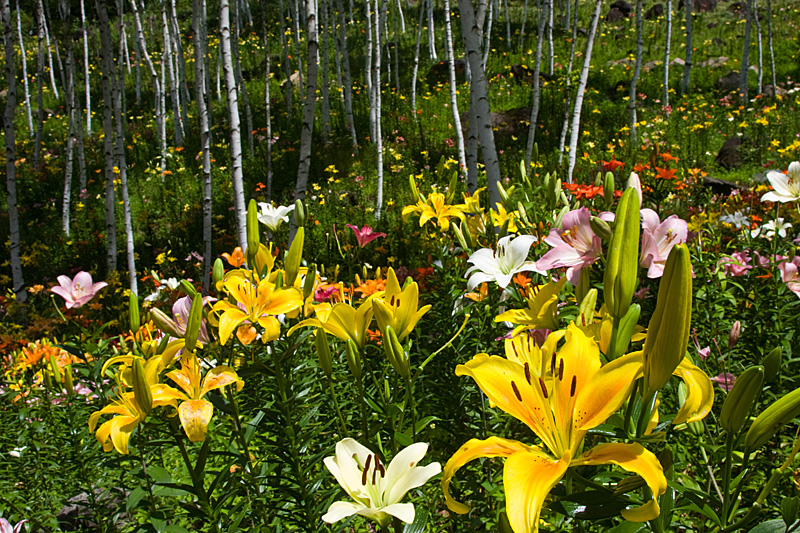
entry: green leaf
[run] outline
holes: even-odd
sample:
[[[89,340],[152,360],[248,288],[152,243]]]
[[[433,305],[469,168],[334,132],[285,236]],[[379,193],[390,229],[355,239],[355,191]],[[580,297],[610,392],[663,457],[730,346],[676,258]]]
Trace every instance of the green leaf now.
[[[183,527],[175,524],[172,524],[167,526],[164,530],[165,533],[189,533],[189,531]]]
[[[428,513],[427,509],[421,507],[417,507],[414,521],[410,524],[406,524],[403,533],[421,533],[424,531],[428,521]]]
[[[152,479],[157,483],[164,484],[171,483],[171,477],[169,473],[164,469],[156,465],[148,465],[147,472],[148,476]]]
[[[409,446],[413,444],[413,440],[408,436],[401,432],[396,431],[394,435],[395,439],[400,446],[405,447]]]
[[[629,522],[626,521],[613,528],[608,531],[608,533],[638,533],[638,532],[646,529],[646,524],[643,523]]]
[[[774,519],[762,523],[749,530],[749,533],[782,533],[788,530],[787,529],[786,525],[782,519]]]
[[[133,508],[137,507],[140,502],[147,494],[145,490],[140,487],[136,487],[129,495],[126,504],[126,511],[130,512]]]
[[[605,491],[594,490],[572,495],[561,499],[550,507],[571,517],[582,519],[600,519],[618,516],[621,510],[625,509],[630,504],[629,500],[617,497],[610,493]]]

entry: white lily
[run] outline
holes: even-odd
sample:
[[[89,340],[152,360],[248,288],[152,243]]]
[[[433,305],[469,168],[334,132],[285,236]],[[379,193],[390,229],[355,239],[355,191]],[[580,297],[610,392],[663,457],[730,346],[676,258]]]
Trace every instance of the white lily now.
[[[419,487],[441,472],[441,465],[435,462],[423,467],[416,466],[427,451],[427,443],[415,443],[398,453],[386,468],[375,454],[352,438],[346,438],[336,444],[336,456],[324,458],[324,464],[354,501],[350,502],[340,501],[334,502],[322,518],[326,523],[333,523],[355,514],[376,520],[384,528],[393,516],[408,524],[414,522],[415,510],[412,503],[398,503],[409,490]]]
[[[271,204],[263,202],[258,203],[260,213],[257,216],[259,222],[267,226],[272,233],[276,232],[282,222],[288,222],[289,219],[288,214],[292,212],[295,206],[281,206],[275,207]]]
[[[500,239],[497,244],[497,249],[483,248],[473,253],[468,260],[473,266],[467,270],[466,275],[469,276],[468,289],[470,291],[483,282],[496,281],[501,288],[505,288],[510,284],[513,277],[517,272],[528,271],[543,272],[536,268],[535,262],[527,260],[529,249],[536,240],[535,236],[523,235],[513,238],[509,235]]]
[[[796,201],[800,198],[800,162],[795,161],[789,165],[787,175],[776,171],[772,171],[767,174],[767,178],[774,189],[774,191],[767,192],[762,196],[761,201],[782,202],[782,203]]]
[[[787,237],[787,230],[792,227],[792,224],[784,222],[784,218],[780,217],[775,220],[770,221],[762,225],[762,226],[751,231],[751,235],[753,238],[760,237],[771,240],[776,234],[783,238]]]

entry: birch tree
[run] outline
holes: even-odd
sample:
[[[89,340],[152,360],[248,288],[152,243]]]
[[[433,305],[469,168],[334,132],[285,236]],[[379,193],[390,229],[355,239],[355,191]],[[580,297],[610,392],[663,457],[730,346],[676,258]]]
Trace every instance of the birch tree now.
[[[284,85],[284,93],[288,115],[292,117],[292,97],[294,89],[293,85],[291,81],[292,69],[290,63],[290,58],[285,26],[285,16],[283,0],[279,0],[279,29],[281,42],[282,56],[282,63],[284,67],[285,84]]]
[[[21,15],[19,4],[19,0],[17,0],[16,3],[17,21],[18,39],[20,48],[22,67],[22,73],[25,105],[28,127],[30,137],[34,137],[34,128],[32,116],[32,111],[30,101],[30,97],[29,84],[27,70],[27,55],[25,50],[23,37]]]
[[[448,62],[448,67],[451,109],[453,118],[453,124],[455,131],[457,151],[460,168],[459,170],[463,172],[467,167],[464,143],[464,139],[458,105],[455,65],[455,60],[451,25],[450,0],[444,0],[445,20],[445,29],[446,37],[445,41],[446,51],[446,59]]]
[[[183,131],[182,116],[180,110],[180,97],[173,60],[171,37],[169,27],[169,21],[167,15],[166,0],[161,0],[162,37],[163,39],[162,64],[162,68],[166,68],[168,75],[170,91],[170,101],[172,106],[173,116],[173,124],[175,143],[178,147],[183,145]],[[166,86],[163,91],[166,93]]]
[[[307,58],[306,93],[304,104],[303,122],[302,122],[298,172],[296,181],[295,194],[296,199],[304,200],[306,195],[308,176],[310,171],[312,139],[316,105],[317,75],[318,68],[317,59],[318,50],[317,35],[317,14],[314,0],[305,0],[306,12]],[[296,227],[292,223],[292,233],[291,238],[293,238]]]
[[[686,0],[684,5],[685,13],[686,38],[685,45],[686,52],[681,89],[681,94],[686,95],[689,90],[691,71],[692,66],[693,44],[692,14],[693,4],[693,0]]]
[[[571,84],[572,72],[574,61],[578,29],[579,0],[575,0],[574,13],[574,22],[572,26],[572,33],[569,56],[567,67],[566,82],[566,94],[564,106],[564,115],[560,137],[559,136],[558,161],[559,165],[561,165],[563,158],[567,133],[569,128],[571,97]]]
[[[663,91],[662,98],[663,106],[669,106],[669,78],[670,56],[672,25],[672,0],[666,0],[666,31],[664,51],[664,68],[662,86],[663,84]]]
[[[431,60],[435,60],[438,58],[437,55],[435,37],[434,11],[433,4],[433,0],[426,0],[427,9],[428,15],[428,36],[429,52]]]
[[[109,273],[115,271],[117,267],[117,244],[116,237],[114,173],[113,114],[112,80],[114,69],[114,63],[108,16],[105,0],[95,0],[99,20],[101,48],[101,84],[103,95],[103,141],[105,192],[105,220],[107,251],[107,269]]]
[[[85,94],[86,118],[86,131],[91,136],[92,125],[91,114],[91,82],[89,60],[89,47],[88,43],[89,37],[86,27],[85,5],[84,0],[80,0],[81,22],[84,56],[84,72]]]
[[[478,19],[471,0],[459,0],[462,35],[472,75],[470,86],[471,95],[478,134],[482,150],[489,192],[490,205],[494,206],[501,201],[498,186],[500,179],[500,171],[491,123],[491,115],[488,93],[488,84],[483,66],[480,48],[482,41],[482,27],[478,23]],[[485,10],[486,5],[484,0],[479,0],[479,9]]]
[[[234,195],[234,207],[237,223],[237,233],[239,246],[245,251],[247,245],[246,222],[246,209],[243,186],[242,155],[241,139],[237,84],[234,71],[231,44],[230,8],[228,0],[220,0],[220,47],[227,93],[227,104],[229,120],[232,169],[232,176]]]
[[[753,0],[747,0],[747,14],[745,26],[739,82],[739,92],[740,100],[744,103],[748,101],[749,63],[749,55],[752,37],[751,37],[753,14]]]
[[[73,43],[71,37],[71,18],[70,3],[65,0],[61,0],[62,15],[64,19],[64,33],[67,37],[65,41],[67,58],[65,77],[65,98],[68,127],[65,161],[64,186],[62,204],[62,230],[66,236],[70,236],[70,225],[71,193],[73,177],[73,159],[76,137],[75,86],[75,70],[73,48]]]
[[[758,14],[758,7],[757,0],[753,0],[753,16],[756,26],[757,50],[757,67],[758,71],[757,82],[757,94],[761,96],[763,87],[763,55],[762,34],[760,22]]]
[[[208,109],[206,105],[205,74],[207,67],[206,45],[202,28],[205,23],[205,19],[201,19],[201,1],[204,5],[206,0],[193,0],[192,21],[195,75],[195,89],[200,127],[200,136],[202,156],[203,196],[203,241],[204,245],[203,260],[203,294],[208,294],[210,287],[210,274],[213,262],[212,249],[212,190],[210,144],[210,127]]]
[[[596,0],[595,6],[591,22],[590,29],[584,54],[584,61],[577,89],[572,118],[569,148],[568,182],[573,183],[573,172],[576,162],[577,150],[577,146],[580,130],[580,121],[582,106],[590,68],[592,52],[601,10],[602,6],[602,0]]]
[[[416,121],[417,116],[416,109],[416,90],[419,67],[419,58],[421,39],[425,10],[425,3],[424,1],[419,4],[419,16],[415,47],[414,60],[412,74],[412,85],[411,90],[412,108],[412,112]]]
[[[526,147],[525,164],[527,170],[530,166],[534,146],[540,101],[540,84],[541,61],[545,29],[544,27],[550,4],[550,0],[545,0],[544,7],[544,12],[539,11],[537,19],[537,43],[534,68],[533,93],[533,104],[531,110],[528,138]]]
[[[243,78],[240,59],[239,48],[239,39],[241,32],[239,21],[238,6],[239,0],[234,0],[232,13],[236,15],[233,20],[232,34],[235,38],[231,39],[231,45],[235,77],[238,91],[241,96],[245,111],[246,130],[245,133],[248,145],[248,153],[252,158],[254,151],[253,126],[253,116],[246,85]]]
[[[266,131],[267,145],[266,143],[267,157],[267,183],[266,194],[268,203],[271,199],[272,195],[272,134],[270,84],[271,72],[271,62],[269,53],[266,53],[265,78],[265,99]],[[261,0],[263,32],[264,37],[264,49],[269,51],[269,41],[267,27],[267,21],[265,0]]]
[[[346,123],[351,135],[352,146],[356,154],[358,151],[358,143],[353,114],[352,95],[352,81],[347,40],[346,23],[342,0],[336,0],[339,19],[340,47],[340,51],[342,56],[343,82],[345,110]]]
[[[370,141],[374,144],[375,136],[375,124],[376,120],[375,113],[375,100],[373,82],[374,74],[373,47],[373,36],[372,9],[371,0],[365,0],[366,7],[365,12],[366,45],[365,56],[365,73],[366,87],[369,103],[369,121]]]
[[[375,60],[373,85],[375,113],[375,135],[374,142],[376,147],[377,159],[377,192],[375,214],[375,219],[380,220],[383,202],[383,154],[382,135],[381,112],[381,51],[381,29],[383,26],[383,18],[385,15],[385,11],[379,4],[383,2],[385,6],[385,0],[375,0],[375,24],[374,37],[375,41],[374,62]]]
[[[320,18],[320,33],[322,37],[322,52],[321,54],[322,62],[322,134],[323,144],[327,144],[331,131],[330,102],[329,87],[330,83],[329,76],[329,65],[330,49],[329,45],[330,23],[328,0],[319,0]]]
[[[44,77],[44,17],[42,0],[37,0],[36,7],[37,49],[37,116],[34,145],[34,167],[37,171],[41,169],[41,149],[44,121],[44,99],[43,95]]]
[[[42,28],[46,46],[49,71],[49,77],[53,94],[57,100],[60,98],[55,79],[55,70],[52,57],[53,57],[49,32],[47,22],[48,16],[44,9],[44,5],[42,5]],[[57,51],[57,40],[55,46]],[[60,73],[64,70],[60,69]],[[60,66],[60,61],[58,61],[58,62]]]
[[[771,81],[774,95],[777,90],[777,86],[775,66],[775,61],[773,45],[772,11],[772,0],[767,0],[767,14],[768,36],[768,46],[770,59]]]
[[[14,118],[16,107],[16,85],[15,56],[9,0],[0,0],[0,13],[2,17],[4,52],[5,56],[5,73],[7,85],[7,93],[4,117],[4,134],[6,154],[6,180],[7,204],[9,223],[9,242],[13,289],[17,301],[25,302],[27,298],[27,293],[24,288],[25,284],[20,256],[20,242],[19,219],[16,190],[16,160]]]

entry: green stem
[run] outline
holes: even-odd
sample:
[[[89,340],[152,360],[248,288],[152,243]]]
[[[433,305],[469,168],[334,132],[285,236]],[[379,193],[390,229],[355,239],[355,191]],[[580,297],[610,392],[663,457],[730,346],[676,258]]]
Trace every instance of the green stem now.
[[[413,442],[417,442],[417,430],[416,425],[417,421],[416,406],[414,397],[412,389],[412,382],[410,378],[406,378],[406,391],[408,402],[409,408],[411,412],[411,420],[412,428]]]
[[[634,383],[633,388],[631,392],[625,414],[624,423],[624,429],[626,433],[630,434],[632,417],[633,417],[633,410],[636,402],[638,398],[638,389],[641,383],[641,380],[636,380]]]
[[[333,402],[339,423],[342,434],[345,437],[349,437],[349,433],[345,422],[341,412],[337,397],[334,390],[333,383],[332,379],[328,378],[328,391],[331,398]]]
[[[657,396],[657,391],[652,392],[647,391],[645,386],[645,392],[643,396],[643,401],[637,425],[637,436],[641,437],[645,435],[652,411],[654,407]]]
[[[723,505],[722,518],[721,516],[723,526],[727,526],[729,518],[730,507],[732,499],[729,490],[731,478],[733,455],[733,433],[729,432],[726,437],[726,455],[723,473],[723,482],[722,493],[724,497]]]

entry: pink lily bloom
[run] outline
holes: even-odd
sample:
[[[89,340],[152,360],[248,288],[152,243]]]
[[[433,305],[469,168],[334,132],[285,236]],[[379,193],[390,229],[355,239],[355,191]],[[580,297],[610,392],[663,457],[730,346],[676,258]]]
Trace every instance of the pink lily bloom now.
[[[732,276],[739,277],[744,275],[753,268],[751,264],[750,265],[751,259],[747,251],[742,252],[735,252],[728,256],[724,256],[719,260],[718,265],[727,274]]]
[[[791,262],[785,261],[778,266],[781,274],[781,278],[786,284],[790,290],[800,297],[800,256],[795,256]]]
[[[96,293],[101,289],[107,286],[107,282],[100,282],[94,283],[90,274],[81,270],[73,279],[63,275],[57,277],[60,286],[53,287],[49,290],[65,299],[67,309],[80,307],[92,300]]]
[[[734,385],[736,380],[736,376],[728,372],[724,372],[710,379],[713,382],[719,385],[721,389],[726,392],[730,392]]]
[[[346,224],[354,233],[360,248],[362,248],[374,240],[382,237],[386,237],[385,233],[374,232],[372,227],[366,226],[360,228],[350,224]]]
[[[27,520],[23,520],[19,521],[16,525],[12,527],[10,523],[4,518],[0,518],[0,533],[18,533],[22,531],[22,527]]]
[[[648,277],[652,279],[662,277],[667,258],[673,247],[677,244],[687,242],[688,230],[687,222],[681,219],[677,215],[673,215],[661,222],[657,213],[650,208],[641,209],[642,225],[642,236],[640,258],[640,266],[648,269]]]
[[[566,278],[572,284],[577,286],[579,282],[581,269],[594,263],[602,254],[602,246],[600,237],[593,232],[590,225],[591,215],[587,207],[568,212],[563,218],[561,228],[553,228],[544,240],[544,242],[554,247],[536,262],[536,270],[543,271],[567,266]]]
[[[177,331],[185,336],[187,326],[193,300],[188,296],[181,297],[173,304],[172,311],[175,319],[174,324]],[[197,339],[206,345],[210,340],[208,336],[205,320],[201,320],[200,330]],[[205,297],[203,301],[203,307],[206,303]]]

